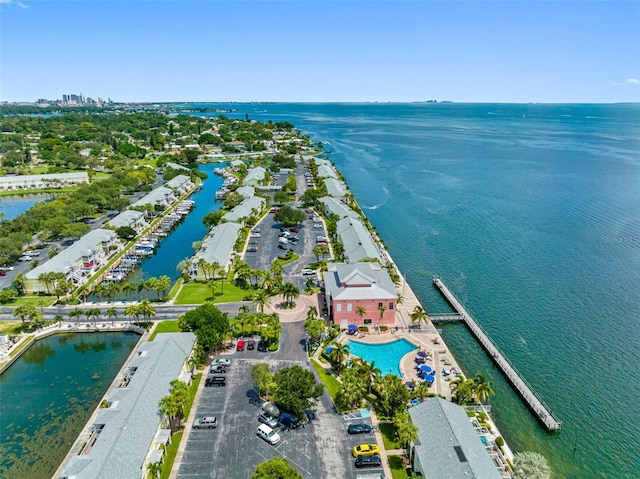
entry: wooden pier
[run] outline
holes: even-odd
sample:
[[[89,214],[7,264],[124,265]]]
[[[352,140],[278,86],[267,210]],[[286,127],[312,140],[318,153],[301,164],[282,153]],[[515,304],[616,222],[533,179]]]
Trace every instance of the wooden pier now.
[[[469,314],[450,291],[440,278],[434,277],[433,283],[457,313],[491,357],[495,363],[501,370],[505,376],[535,414],[548,431],[559,431],[561,427],[562,422],[556,419],[554,415],[549,408],[526,381],[511,364],[503,354],[498,350],[489,337]],[[440,316],[451,316],[449,315],[437,315]]]

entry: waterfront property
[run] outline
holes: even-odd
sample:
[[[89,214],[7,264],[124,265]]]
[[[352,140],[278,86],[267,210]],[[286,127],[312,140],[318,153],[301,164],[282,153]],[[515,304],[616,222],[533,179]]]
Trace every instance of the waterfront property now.
[[[244,180],[244,186],[257,186],[263,182],[265,178],[266,174],[265,168],[260,166],[249,169],[249,170]]]
[[[189,176],[183,175],[178,175],[166,182],[164,186],[172,189],[180,196],[187,192],[187,191],[193,187],[193,184]]]
[[[319,199],[320,203],[324,206],[324,211],[327,216],[332,215],[336,215],[340,219],[347,217],[355,219],[359,219],[360,215],[353,210],[337,199],[330,196],[326,196]]]
[[[238,188],[237,187],[236,193],[240,194],[244,199],[246,199],[251,198],[255,196],[255,188],[254,188],[250,186],[243,186]]]
[[[147,204],[153,207],[158,206],[165,208],[172,204],[176,199],[174,191],[166,187],[162,186],[157,188],[156,188],[131,205],[131,208],[145,208]]]
[[[351,261],[361,261],[365,259],[376,259],[380,260],[380,253],[369,232],[365,226],[359,220],[348,217],[338,221],[336,230],[339,241],[344,245],[344,254],[347,259]]]
[[[265,206],[266,202],[264,198],[255,196],[245,200],[234,208],[228,213],[223,216],[223,219],[229,222],[242,222],[242,221],[256,212],[259,214]]]
[[[330,316],[334,324],[338,324],[345,330],[349,324],[368,326],[395,326],[397,295],[395,286],[388,273],[377,263],[371,262],[363,263],[337,263],[329,264],[327,270],[323,275],[326,298],[329,306]]]
[[[113,479],[127,477],[143,477],[149,463],[161,461],[164,449],[170,438],[170,431],[166,428],[158,410],[159,400],[170,392],[170,382],[175,379],[190,381],[191,376],[187,371],[187,362],[195,342],[194,333],[164,333],[156,336],[154,341],[141,343],[114,383],[114,388],[108,392],[105,407],[100,407],[74,445],[68,459],[60,468],[55,478],[60,479],[73,477],[77,479]]]
[[[176,163],[170,162],[168,162],[164,165],[168,168],[172,168],[171,169],[189,172],[191,170],[188,168],[183,166]]]
[[[77,286],[84,284],[100,267],[106,263],[111,255],[120,248],[120,243],[114,231],[105,229],[96,229],[86,234],[71,246],[49,260],[25,274],[24,288],[28,294],[47,293],[56,286],[41,280],[43,273],[63,273],[70,282]]]
[[[85,184],[89,182],[89,178],[87,172],[74,172],[70,173],[45,174],[37,175],[29,175],[7,176],[0,177],[0,191],[25,190],[37,189],[54,188],[73,186],[81,184]]]
[[[464,478],[474,479],[501,479],[507,461],[501,462],[494,451],[491,457],[482,440],[462,407],[438,397],[433,397],[409,409],[409,414],[412,422],[417,428],[418,439],[413,443],[411,456],[413,469],[424,478],[435,479]]]
[[[203,281],[216,276],[215,272],[206,271],[206,266],[200,263],[201,260],[208,264],[216,263],[226,272],[230,269],[233,258],[233,248],[237,237],[241,227],[238,223],[221,223],[211,229],[207,236],[202,243],[200,250],[195,254],[191,261],[191,266],[189,273],[192,279]]]
[[[108,222],[109,226],[115,228],[126,227],[130,227],[139,233],[143,229],[148,225],[145,219],[144,213],[138,211],[132,210],[125,210],[116,216]]]
[[[407,354],[417,349],[416,346],[404,338],[400,338],[384,343],[369,343],[353,340],[348,340],[349,352],[351,355],[359,357],[370,363],[375,362],[375,367],[379,369],[382,375],[388,374],[392,374],[402,378],[403,376],[400,366],[401,359]]]
[[[339,180],[335,178],[327,178],[323,181],[325,185],[328,195],[337,198],[341,199],[345,197],[348,191],[346,186],[344,182]]]

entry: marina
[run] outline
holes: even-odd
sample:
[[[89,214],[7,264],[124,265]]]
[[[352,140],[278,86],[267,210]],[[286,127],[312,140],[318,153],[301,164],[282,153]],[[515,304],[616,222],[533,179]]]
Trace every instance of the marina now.
[[[440,278],[434,277],[433,282],[440,292],[451,306],[456,310],[458,316],[467,326],[505,376],[545,427],[549,431],[559,431],[563,422],[558,420],[544,402],[514,367],[493,343],[489,337],[472,317],[464,308],[455,297]],[[431,319],[449,316],[454,320],[453,315],[435,315]]]

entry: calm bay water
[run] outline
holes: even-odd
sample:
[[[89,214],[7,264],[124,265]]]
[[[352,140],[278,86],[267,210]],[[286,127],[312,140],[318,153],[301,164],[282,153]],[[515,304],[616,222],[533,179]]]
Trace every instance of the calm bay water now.
[[[50,479],[139,339],[139,335],[132,333],[83,333],[79,334],[55,335],[36,342],[6,371],[0,377],[0,478]]]
[[[292,122],[315,141],[327,142],[331,159],[346,177],[348,184],[420,299],[431,313],[449,310],[431,284],[431,276],[438,273],[564,423],[561,434],[548,434],[540,427],[462,324],[443,327],[445,338],[468,375],[482,370],[492,379],[496,393],[491,401],[497,421],[512,449],[539,451],[549,459],[557,478],[640,478],[640,406],[640,323],[640,105],[387,104],[215,104],[222,108],[237,108],[238,117]]]
[[[0,196],[0,213],[4,213],[4,220],[10,220],[24,213],[32,206],[36,203],[53,197],[54,195],[38,193],[28,194],[12,196]]]

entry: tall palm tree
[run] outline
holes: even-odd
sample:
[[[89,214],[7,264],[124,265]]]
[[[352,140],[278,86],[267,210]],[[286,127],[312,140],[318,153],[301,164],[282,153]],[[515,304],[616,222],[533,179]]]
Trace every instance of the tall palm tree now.
[[[98,308],[93,308],[89,310],[91,318],[93,319],[93,323],[95,327],[96,324],[96,320],[100,317],[102,313],[100,309]]]
[[[79,318],[82,314],[82,309],[81,309],[77,307],[69,311],[68,315],[70,319],[75,319]]]
[[[474,379],[474,387],[473,391],[475,400],[480,403],[484,403],[488,400],[490,396],[494,395],[494,392],[491,387],[491,382],[486,380],[482,373],[477,373]]]
[[[156,311],[152,304],[147,300],[143,300],[138,306],[138,310],[139,314],[142,314],[146,321],[150,321],[151,317],[155,316],[156,312]]]
[[[366,309],[362,306],[358,306],[357,308],[356,306],[356,311],[355,311],[358,316],[360,316],[361,320],[361,325],[363,321],[363,316],[367,313]]]
[[[318,317],[318,312],[317,308],[318,307],[311,305],[307,311],[307,319],[314,319]]]
[[[105,315],[111,320],[111,323],[113,326],[114,318],[117,319],[118,315],[116,308],[112,307],[105,311]]]
[[[334,343],[332,346],[333,348],[330,353],[329,356],[332,361],[332,366],[335,371],[339,374],[344,368],[344,362],[349,353],[349,348],[348,344],[340,343]]]
[[[412,322],[417,324],[419,327],[422,322],[424,322],[426,326],[428,323],[428,315],[425,309],[421,305],[416,305],[413,311],[409,315]]]
[[[381,374],[381,370],[375,366],[375,361],[368,362],[361,358],[356,361],[356,368],[363,379],[367,385],[368,393],[371,393],[372,386],[374,385],[377,379]]]
[[[287,282],[282,285],[282,295],[287,305],[292,307],[295,306],[295,300],[300,296],[299,288],[292,283]]]
[[[378,307],[378,309],[380,313],[380,321],[379,325],[382,325],[383,319],[384,314],[387,309],[384,305],[380,304]]]
[[[123,284],[121,289],[124,295],[128,296],[132,293],[137,290],[137,286],[131,282],[128,281]]]
[[[412,442],[418,439],[417,428],[411,421],[410,417],[407,411],[403,411],[395,414],[393,418],[393,423],[396,428],[396,434],[400,443],[407,451],[407,456],[409,452],[409,447]]]
[[[259,289],[255,294],[253,300],[253,305],[259,313],[264,313],[265,307],[271,306],[271,302],[268,293],[263,289]]]
[[[133,305],[126,306],[124,310],[124,315],[129,317],[130,319],[130,324],[135,317],[136,323],[140,314],[139,310],[139,306],[137,304],[133,304]]]

